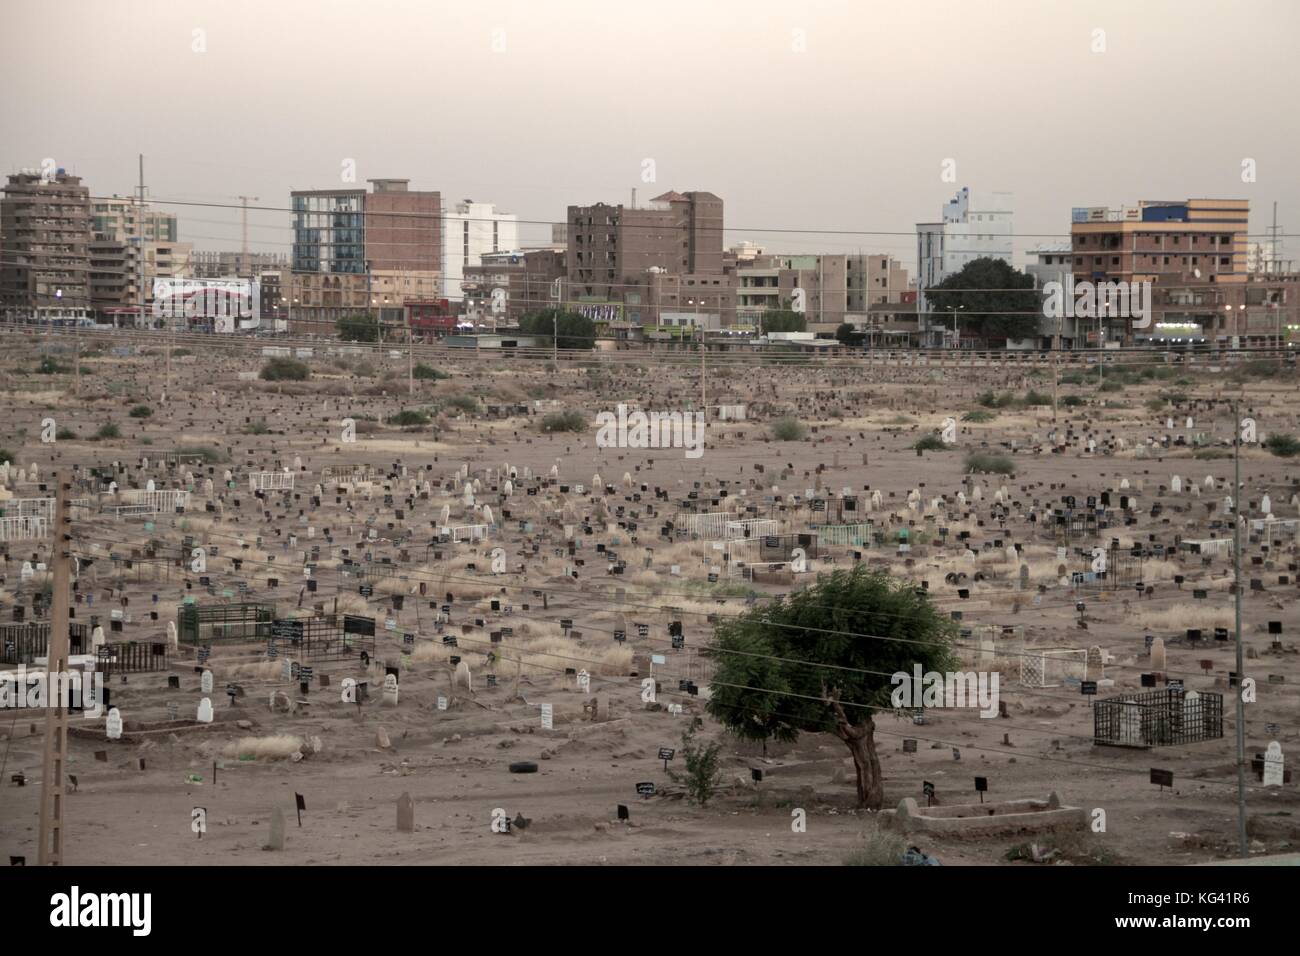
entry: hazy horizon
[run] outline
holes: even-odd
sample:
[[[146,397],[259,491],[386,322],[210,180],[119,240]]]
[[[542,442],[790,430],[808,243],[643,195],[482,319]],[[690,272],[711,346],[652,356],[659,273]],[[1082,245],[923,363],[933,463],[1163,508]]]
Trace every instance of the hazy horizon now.
[[[132,194],[141,152],[150,199],[230,203],[255,195],[260,206],[286,207],[292,189],[342,187],[341,164],[354,159],[358,187],[370,178],[399,177],[441,192],[446,203],[473,197],[528,221],[561,222],[569,204],[644,200],[669,189],[712,191],[726,201],[726,245],[750,239],[779,252],[888,252],[914,269],[914,224],[933,220],[959,187],[1014,192],[1017,262],[1028,246],[1068,235],[1071,207],[1199,197],[1250,199],[1252,241],[1261,241],[1276,201],[1283,226],[1300,216],[1300,185],[1284,171],[1299,142],[1294,112],[1276,102],[1300,72],[1290,53],[1300,9],[1286,2],[1037,3],[1018,0],[873,6],[851,3],[662,3],[642,9],[571,0],[562,4],[278,3],[71,2],[57,7],[13,6],[0,46],[9,95],[0,107],[5,174],[51,159],[84,179],[94,196]],[[180,238],[200,249],[239,249],[239,210],[164,205],[179,216]],[[250,213],[250,249],[288,253],[292,234],[287,211]],[[523,224],[521,242],[545,243],[549,227]],[[1242,162],[1255,162],[1256,182],[1242,182]],[[646,159],[655,162],[655,182],[641,178]],[[955,182],[940,177],[948,159],[955,160]],[[798,230],[861,231],[860,235],[822,235]]]

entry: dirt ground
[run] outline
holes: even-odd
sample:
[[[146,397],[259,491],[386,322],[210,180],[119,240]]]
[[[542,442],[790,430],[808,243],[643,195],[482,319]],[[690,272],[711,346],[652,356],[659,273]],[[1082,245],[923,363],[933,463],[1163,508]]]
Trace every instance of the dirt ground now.
[[[1298,431],[1293,370],[1118,364],[1099,387],[1095,365],[1054,374],[1052,367],[932,367],[855,361],[794,365],[710,355],[706,369],[707,405],[745,405],[745,422],[709,420],[705,454],[692,460],[679,448],[597,448],[595,431],[545,434],[545,416],[576,409],[589,423],[621,402],[663,412],[699,407],[699,358],[648,354],[560,364],[429,348],[416,358],[450,377],[408,384],[405,353],[313,350],[308,382],[250,381],[267,360],[251,343],[181,343],[168,370],[161,346],[86,336],[76,378],[71,338],[4,334],[0,373],[5,410],[0,439],[13,464],[0,499],[48,497],[51,470],[80,466],[73,538],[80,565],[75,621],[99,615],[109,641],[165,642],[179,604],[273,603],[281,619],[320,610],[375,618],[374,660],[317,660],[308,694],[280,674],[290,647],[269,661],[265,640],[211,641],[212,694],[201,694],[197,646],[170,649],[166,671],[111,675],[108,689],[126,724],[121,740],[107,740],[103,720],[72,716],[64,860],[80,864],[839,864],[861,847],[878,822],[855,806],[852,759],[834,736],[803,734],[794,745],[740,743],[706,715],[710,615],[728,615],[860,559],[927,586],[937,607],[961,614],[963,659],[974,669],[982,636],[991,634],[1006,716],[982,720],[974,709],[927,709],[923,726],[903,712],[876,717],[887,809],[932,783],[941,807],[980,803],[973,778],[988,778],[988,802],[1057,796],[1106,828],[1047,838],[1008,832],[980,838],[906,837],[945,865],[1009,863],[1008,850],[1033,840],[1055,847],[1050,863],[1195,863],[1234,855],[1237,829],[1233,642],[1213,635],[1234,625],[1231,551],[1208,557],[1172,549],[1177,540],[1231,537],[1233,399],[1264,436]],[[1243,636],[1256,699],[1245,705],[1248,756],[1278,740],[1291,767],[1298,740],[1295,463],[1251,443],[1240,454],[1245,517],[1262,521],[1265,493],[1278,524],[1243,534]],[[1108,658],[1097,700],[1143,691],[1148,634],[1167,643],[1166,675],[1203,694],[1223,694],[1222,738],[1151,748],[1095,746],[1092,703],[1075,681],[1025,687],[1021,668],[1035,651],[1100,647]],[[809,556],[807,572],[754,581],[722,560],[724,545],[661,534],[688,510],[778,521],[783,535],[838,521],[804,499],[839,500],[848,490],[882,539]],[[0,712],[0,853],[36,857],[44,721],[16,709]],[[1266,788],[1252,771],[1246,779],[1253,851],[1292,851],[1300,840],[1300,801],[1293,783]],[[697,807],[658,759],[659,748],[676,748],[670,770],[681,772],[682,734],[696,714],[724,748],[720,791]],[[47,560],[48,540],[5,541],[0,623],[48,586],[45,571],[23,578],[22,562]],[[1173,555],[1109,568],[1108,585],[1071,583],[1111,541],[1168,547]],[[1052,523],[1052,506],[1109,493],[1108,527],[1067,538]],[[115,515],[152,478],[157,488],[191,491],[184,514]],[[1008,455],[1015,475],[967,474],[968,453]],[[249,473],[288,469],[293,491],[250,492]],[[493,526],[487,540],[437,543],[442,524]],[[955,418],[955,448],[915,452],[913,444]],[[288,821],[283,851],[264,851],[276,806]],[[398,705],[382,702],[384,664],[401,669]],[[371,697],[360,706],[342,701],[340,684],[367,679]],[[806,426],[802,439],[775,441],[774,423],[789,416]],[[414,802],[414,832],[397,830],[397,801],[406,792]],[[654,654],[660,691],[653,705],[640,697]],[[429,420],[404,428],[387,422],[401,410],[421,410]],[[453,654],[469,666],[473,689],[454,683]],[[216,707],[213,724],[193,720],[203,695]],[[527,825],[493,833],[494,810]],[[344,572],[344,560],[377,567],[366,580]],[[1149,782],[1152,767],[1173,772],[1173,790]],[[207,809],[202,839],[190,830],[193,807]],[[685,647],[671,647],[668,623],[682,621]],[[268,705],[277,690],[295,702],[292,714]],[[194,547],[207,548],[205,572],[190,570]],[[538,773],[510,773],[513,761],[536,761]],[[553,706],[553,729],[542,729],[541,704]],[[566,670],[589,672],[589,693]],[[478,479],[471,505],[462,484]]]

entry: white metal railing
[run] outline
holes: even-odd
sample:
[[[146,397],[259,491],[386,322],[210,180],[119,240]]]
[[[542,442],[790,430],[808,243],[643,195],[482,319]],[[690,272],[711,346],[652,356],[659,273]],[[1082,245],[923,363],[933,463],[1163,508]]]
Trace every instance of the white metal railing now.
[[[684,529],[689,533],[704,538],[722,538],[727,520],[732,516],[727,512],[697,514],[691,513],[678,513],[673,520],[674,527]]]
[[[42,539],[48,536],[49,521],[44,516],[28,516],[26,517],[8,517],[0,518],[0,541],[12,541]]]
[[[293,490],[295,474],[291,472],[254,472],[249,474],[250,491],[285,490]]]
[[[725,535],[726,539],[754,538],[766,535],[775,535],[780,533],[780,522],[775,519],[745,519],[726,522],[725,527]]]

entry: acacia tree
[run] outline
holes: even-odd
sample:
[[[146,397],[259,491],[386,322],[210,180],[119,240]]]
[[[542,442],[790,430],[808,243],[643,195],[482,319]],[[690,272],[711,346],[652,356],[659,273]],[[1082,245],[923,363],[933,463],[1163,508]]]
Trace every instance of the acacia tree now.
[[[581,314],[567,311],[558,312],[554,309],[548,309],[522,317],[520,321],[520,328],[522,333],[536,335],[545,340],[556,340],[557,348],[583,350],[592,348],[596,335],[595,323],[589,318]],[[556,328],[558,314],[558,333]]]
[[[883,802],[883,783],[874,737],[874,711],[891,708],[892,674],[901,671],[911,675],[917,663],[926,671],[950,671],[957,661],[952,650],[958,626],[930,604],[927,593],[883,572],[858,565],[820,576],[813,585],[719,624],[707,656],[716,661],[707,711],[741,739],[795,742],[800,732],[834,734],[847,746],[855,765],[858,803],[866,809],[879,810]]]

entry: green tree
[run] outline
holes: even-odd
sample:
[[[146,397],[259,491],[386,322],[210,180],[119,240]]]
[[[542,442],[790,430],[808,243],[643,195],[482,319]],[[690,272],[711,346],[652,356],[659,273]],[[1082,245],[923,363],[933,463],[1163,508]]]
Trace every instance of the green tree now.
[[[766,310],[761,313],[760,322],[762,333],[777,333],[800,332],[806,331],[806,317],[791,308],[791,304],[787,299],[780,308]]]
[[[717,662],[707,711],[743,740],[793,742],[801,732],[834,734],[847,746],[855,763],[858,804],[877,811],[883,803],[883,783],[874,737],[873,709],[892,708],[893,673],[911,674],[916,663],[925,671],[953,671],[956,660],[952,650],[958,626],[930,604],[927,593],[878,570],[861,565],[820,576],[815,584],[719,624],[713,646],[705,654]]]
[[[682,736],[682,754],[686,770],[683,774],[671,770],[669,776],[674,782],[683,783],[691,800],[704,807],[717,790],[721,774],[721,743],[702,743],[697,741],[697,735],[704,721],[698,718],[693,719]]]
[[[853,324],[845,322],[839,325],[836,330],[835,337],[842,345],[849,346],[856,346],[862,344],[864,338],[862,334]]]
[[[337,320],[336,325],[338,336],[342,341],[373,342],[378,341],[379,323],[374,316],[366,314],[358,314],[350,316],[345,316]]]
[[[981,257],[968,263],[958,272],[946,278],[938,285],[925,291],[931,319],[935,321],[948,321],[955,314],[959,329],[973,334],[986,341],[1030,338],[1038,333],[1043,302],[1031,276],[1017,270],[1004,260],[990,257]]]
[[[558,311],[558,348],[584,350],[593,348],[596,335],[594,322],[590,318],[574,312],[548,309],[522,317],[520,321],[520,331],[525,334],[537,336],[549,343],[556,334],[556,316]]]

